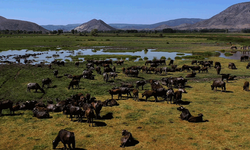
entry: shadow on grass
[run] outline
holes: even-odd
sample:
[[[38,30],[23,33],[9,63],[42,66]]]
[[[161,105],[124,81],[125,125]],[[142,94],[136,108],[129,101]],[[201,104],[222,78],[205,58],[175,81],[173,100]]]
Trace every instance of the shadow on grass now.
[[[57,88],[57,85],[55,85],[51,87],[47,87],[50,88]]]
[[[109,120],[113,118],[113,113],[109,113],[111,112],[107,113],[107,114],[102,116],[100,119],[103,120]]]
[[[108,125],[104,122],[94,121],[92,122],[96,125],[93,127],[103,127]]]
[[[131,142],[127,143],[125,147],[131,147],[136,145],[140,142],[139,141],[135,139],[134,138]]]
[[[233,91],[223,91],[221,92],[229,93],[233,93]]]
[[[88,149],[78,148],[73,149],[76,150],[86,150]],[[63,148],[57,148],[54,150],[66,150]],[[67,147],[68,147],[68,146],[67,145]]]

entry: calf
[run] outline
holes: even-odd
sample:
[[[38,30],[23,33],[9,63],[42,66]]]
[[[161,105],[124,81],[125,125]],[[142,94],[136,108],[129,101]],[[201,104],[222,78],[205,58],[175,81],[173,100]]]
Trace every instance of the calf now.
[[[243,90],[248,91],[249,91],[249,82],[247,81],[245,81],[243,86]]]
[[[68,144],[69,149],[71,149],[71,143],[74,150],[75,148],[75,137],[74,132],[70,132],[64,129],[63,129],[61,130],[60,130],[56,138],[55,139],[54,141],[53,139],[52,146],[53,144],[53,149],[55,149],[60,141],[63,143],[64,147],[64,149],[68,149],[67,148],[66,144]]]
[[[131,92],[133,92],[133,99],[135,100],[139,98],[139,91],[136,89],[135,89]]]

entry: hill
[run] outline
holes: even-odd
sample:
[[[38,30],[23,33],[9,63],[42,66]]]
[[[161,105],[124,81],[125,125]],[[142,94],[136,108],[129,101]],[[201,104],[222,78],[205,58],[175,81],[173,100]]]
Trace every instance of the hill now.
[[[79,31],[83,32],[81,31],[86,31],[90,32],[91,30],[96,29],[99,31],[107,31],[116,30],[116,29],[110,26],[103,21],[101,20],[92,19],[94,20],[90,20],[89,22],[84,23],[79,26],[73,29]]]
[[[18,30],[35,31],[42,31],[44,33],[49,31],[40,26],[34,23],[26,21],[17,20],[11,19],[7,19],[1,16],[0,17],[0,30]]]
[[[177,26],[184,24],[193,24],[204,20],[205,19],[195,18],[182,18],[178,19],[170,20],[166,21],[153,24],[147,24],[149,25],[143,24],[108,24],[111,26],[118,29],[139,29],[137,30],[144,29],[158,29],[162,28],[159,26],[165,27],[161,25],[163,25],[172,27]]]
[[[191,26],[190,28],[194,28],[198,29],[205,28],[213,28],[226,29],[224,28],[231,29],[237,29],[250,28],[250,2],[245,2],[243,3],[239,3],[231,6],[226,9],[225,10],[209,19],[199,22]]]
[[[42,27],[48,30],[54,31],[52,30],[58,30],[69,31],[79,26],[80,25],[81,25],[79,22],[78,24],[74,24],[62,25],[41,25]]]

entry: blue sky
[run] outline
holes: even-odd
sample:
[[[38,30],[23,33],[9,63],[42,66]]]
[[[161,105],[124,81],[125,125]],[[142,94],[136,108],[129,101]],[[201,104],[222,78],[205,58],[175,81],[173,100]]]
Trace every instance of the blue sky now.
[[[224,10],[230,6],[239,3],[245,2],[247,1],[227,0],[154,0],[0,0],[0,16],[10,19],[15,19],[29,21],[42,25],[54,24],[55,25],[63,25],[77,23],[84,23],[92,19],[100,19],[107,23],[118,23],[141,24],[151,24],[174,19],[183,18],[197,18],[208,19]]]

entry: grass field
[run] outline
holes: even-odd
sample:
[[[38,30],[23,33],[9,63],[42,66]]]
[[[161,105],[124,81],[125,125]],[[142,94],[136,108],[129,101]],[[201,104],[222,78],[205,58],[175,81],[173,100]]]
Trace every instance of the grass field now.
[[[168,104],[159,97],[160,102],[155,103],[154,98],[150,98],[146,103],[141,94],[144,90],[139,89],[139,95],[140,101],[135,101],[131,98],[118,100],[119,106],[111,107],[104,107],[101,111],[102,119],[94,119],[95,127],[89,127],[84,117],[82,124],[71,120],[61,113],[49,113],[53,118],[45,119],[39,119],[32,117],[32,111],[17,111],[15,116],[7,115],[10,110],[3,110],[4,115],[0,117],[0,150],[5,149],[35,150],[52,149],[52,142],[60,129],[66,129],[75,132],[76,140],[76,147],[80,149],[119,149],[121,134],[122,129],[127,129],[139,143],[125,149],[174,149],[172,150],[182,149],[191,150],[196,149],[219,150],[250,149],[249,125],[250,121],[248,119],[250,110],[249,93],[242,90],[243,83],[250,80],[250,72],[246,68],[247,62],[240,62],[240,60],[232,60],[216,57],[211,57],[207,60],[219,61],[222,65],[222,69],[221,73],[229,73],[237,76],[236,80],[230,81],[226,84],[227,92],[216,91],[212,91],[210,86],[214,79],[220,79],[221,76],[216,74],[216,70],[213,67],[209,69],[208,73],[197,73],[197,77],[188,80],[186,90],[188,93],[183,95],[183,101],[191,101],[190,105],[185,105],[194,116],[202,112],[204,116],[204,120],[209,120],[209,122],[195,123],[190,123],[179,118],[181,112],[176,109],[178,106],[174,104]],[[102,101],[112,97],[108,94],[108,90],[115,86],[119,86],[123,82],[129,82],[134,83],[138,80],[143,80],[154,79],[159,80],[164,77],[169,77],[186,76],[187,72],[170,72],[166,75],[148,74],[140,72],[139,77],[127,77],[121,72],[122,67],[126,67],[134,65],[144,66],[145,61],[140,60],[139,62],[127,61],[121,66],[117,66],[118,77],[113,81],[107,83],[103,81],[103,77],[95,72],[95,80],[81,79],[80,85],[80,89],[67,89],[70,80],[63,75],[66,73],[77,75],[81,74],[85,67],[86,62],[81,62],[79,68],[75,67],[73,62],[67,62],[65,66],[60,66],[53,65],[51,70],[47,67],[37,67],[29,65],[9,64],[11,65],[0,65],[0,100],[13,100],[14,102],[32,100],[44,101],[58,99],[63,100],[72,95],[80,92],[84,94],[89,93],[93,96]],[[212,40],[193,38],[171,38],[165,37],[164,42],[162,38],[141,38],[142,40],[151,39],[162,44],[156,46],[149,42],[146,44],[134,42],[139,37],[128,37],[132,44],[127,47],[143,48],[144,50],[149,44],[153,48],[160,48],[167,47],[164,43],[168,40],[171,46],[171,42],[182,43],[190,46],[190,51],[187,49],[182,50],[182,44],[176,44],[176,51],[184,52],[191,51],[210,51],[219,50],[230,47],[226,44],[228,41],[218,45]],[[30,82],[38,82],[41,86],[41,80],[48,77],[52,79],[52,83],[51,88],[45,88],[46,94],[40,93],[26,92],[26,85]],[[180,67],[184,64],[191,65],[191,59],[179,60],[173,62]],[[228,62],[232,62],[236,64],[237,69],[233,70],[228,68]],[[99,39],[110,39],[110,41],[103,40],[103,43],[112,41],[117,37],[96,37]],[[59,72],[59,78],[53,77],[53,72],[56,68]],[[126,37],[121,37],[121,48],[123,45]],[[193,44],[198,47],[191,46],[193,42],[203,43],[207,44]],[[150,84],[146,84],[145,89],[150,89]],[[57,148],[62,148],[64,144],[60,143]],[[56,42],[52,42],[51,46],[56,46]],[[41,35],[33,38],[43,38]],[[61,36],[61,38],[66,40],[66,36]],[[116,100],[117,95],[113,96]],[[1,45],[1,49],[5,46]]]

